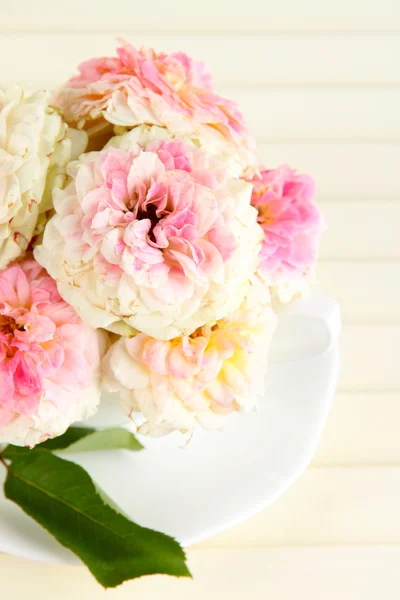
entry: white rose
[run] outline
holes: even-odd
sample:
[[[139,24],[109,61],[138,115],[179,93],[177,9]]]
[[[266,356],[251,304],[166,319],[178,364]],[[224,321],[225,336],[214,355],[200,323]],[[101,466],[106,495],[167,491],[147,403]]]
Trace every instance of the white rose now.
[[[51,207],[51,195],[53,186],[61,184],[61,180],[65,180],[65,163],[77,156],[73,149],[72,139],[78,141],[77,136],[71,136],[58,113],[48,106],[48,94],[41,90],[31,94],[25,93],[21,87],[16,86],[7,90],[0,90],[0,269],[4,269],[10,262],[22,254],[28,247],[42,214]],[[83,151],[87,134],[79,133],[79,138],[83,143],[77,143],[77,151]]]
[[[166,341],[157,340],[141,333],[129,338],[121,338],[111,346],[103,361],[104,382],[109,390],[119,395],[123,412],[140,423],[139,433],[158,437],[174,430],[187,432],[200,425],[207,429],[221,428],[226,416],[233,412],[245,413],[254,409],[263,394],[269,346],[276,326],[276,317],[269,304],[270,296],[268,287],[256,277],[248,284],[248,293],[240,308],[228,317],[198,329],[192,335],[179,337]]]

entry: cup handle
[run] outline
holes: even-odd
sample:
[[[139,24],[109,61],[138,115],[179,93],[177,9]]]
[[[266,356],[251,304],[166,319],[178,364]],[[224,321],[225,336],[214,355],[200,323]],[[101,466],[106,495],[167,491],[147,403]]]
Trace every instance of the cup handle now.
[[[307,298],[301,299],[286,308],[278,314],[278,327],[271,348],[270,363],[287,363],[318,358],[332,350],[338,340],[341,328],[340,305],[334,300],[319,294],[314,294]]]

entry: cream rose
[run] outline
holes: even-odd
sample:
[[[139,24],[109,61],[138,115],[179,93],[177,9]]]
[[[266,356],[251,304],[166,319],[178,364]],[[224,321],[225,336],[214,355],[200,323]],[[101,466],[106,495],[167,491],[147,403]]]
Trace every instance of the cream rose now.
[[[86,134],[79,133],[72,135],[58,113],[48,106],[48,95],[43,91],[38,91],[32,94],[25,93],[21,87],[17,86],[8,90],[0,90],[0,269],[4,269],[10,262],[22,254],[27,248],[33,236],[44,224],[41,217],[51,206],[51,195],[53,186],[62,184],[65,176],[65,164],[85,148]],[[73,151],[73,140],[78,145]]]
[[[122,409],[133,419],[144,416],[145,422],[139,428],[140,433],[155,436],[163,435],[173,430],[185,432],[193,430],[198,424],[208,428],[221,428],[225,416],[233,412],[248,412],[254,409],[263,393],[269,345],[276,325],[276,317],[269,305],[270,297],[268,287],[257,278],[253,278],[248,288],[248,293],[239,310],[224,319],[203,326],[190,335],[175,338],[168,341],[160,341],[141,333],[129,338],[121,338],[109,349],[103,363],[105,385],[120,396]]]

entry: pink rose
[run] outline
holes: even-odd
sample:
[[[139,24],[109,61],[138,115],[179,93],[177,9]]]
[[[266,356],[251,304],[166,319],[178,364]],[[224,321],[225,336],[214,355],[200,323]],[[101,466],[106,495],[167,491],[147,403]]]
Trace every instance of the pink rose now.
[[[124,135],[113,138],[105,150],[82,156],[80,162],[71,165],[72,183],[55,194],[54,205],[56,213],[47,225],[42,245],[35,247],[35,256],[57,282],[60,295],[76,308],[82,319],[90,325],[129,335],[136,329],[160,339],[170,339],[183,333],[189,333],[210,321],[224,317],[241,303],[248,278],[257,268],[262,232],[256,221],[257,212],[250,205],[251,186],[246,182],[231,176],[225,164],[181,139],[157,139],[161,129],[153,126],[152,133],[139,127]]]
[[[151,49],[137,49],[123,40],[115,57],[94,58],[84,62],[79,67],[80,74],[72,78],[61,88],[55,101],[63,111],[66,121],[86,128],[91,137],[101,134],[107,127],[112,130],[108,123],[128,128],[143,124],[159,125],[168,129],[171,135],[197,134],[201,137],[204,147],[213,154],[234,154],[244,169],[256,166],[255,147],[253,139],[249,134],[242,115],[235,103],[217,94],[212,88],[211,80],[202,63],[194,61],[182,52],[158,53]],[[97,150],[102,147],[91,144]]]
[[[72,307],[62,300],[58,293],[56,284],[36,261],[29,258],[12,264],[0,273],[0,442],[32,446],[46,439],[62,434],[73,421],[80,420],[94,413],[100,398],[99,364],[101,335],[83,324]]]
[[[287,300],[295,293],[301,290],[308,279],[312,276],[321,234],[325,228],[321,213],[313,202],[315,191],[314,181],[307,175],[299,174],[288,166],[282,166],[275,170],[263,170],[251,180],[253,187],[251,203],[258,211],[258,221],[264,232],[264,238],[260,253],[260,269],[264,276],[270,281],[281,300]]]

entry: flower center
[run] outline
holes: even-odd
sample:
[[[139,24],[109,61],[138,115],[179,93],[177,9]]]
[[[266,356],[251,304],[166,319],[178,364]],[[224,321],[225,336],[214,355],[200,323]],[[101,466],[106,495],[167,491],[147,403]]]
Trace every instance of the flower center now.
[[[192,339],[195,339],[199,337],[203,337],[203,329],[204,328],[200,327],[195,330],[195,331],[191,333],[189,337]]]
[[[273,222],[273,218],[268,203],[264,202],[258,203],[258,202],[254,204],[258,212],[258,216],[257,220],[260,225],[267,225]],[[269,184],[265,184],[265,185],[258,187],[256,197],[258,200],[263,198],[269,191],[271,186]]]
[[[138,220],[145,219],[149,219],[151,223],[151,226],[149,231],[148,236],[152,242],[156,242],[154,234],[154,228],[159,223],[159,219],[156,213],[157,209],[156,204],[150,203],[144,207],[139,210],[138,215]]]
[[[205,334],[203,330],[204,327],[202,326],[198,328],[188,336],[192,339],[195,339],[199,337],[205,337]],[[218,325],[216,322],[215,324],[211,326],[210,330],[213,332],[217,330],[219,326]]]
[[[258,213],[257,222],[261,225],[267,225],[273,222],[273,219],[270,213],[269,208],[268,206],[261,205],[258,206],[256,206]]]
[[[24,327],[17,324],[14,318],[4,315],[0,315],[0,334],[13,334],[16,329],[20,331],[24,331]]]

